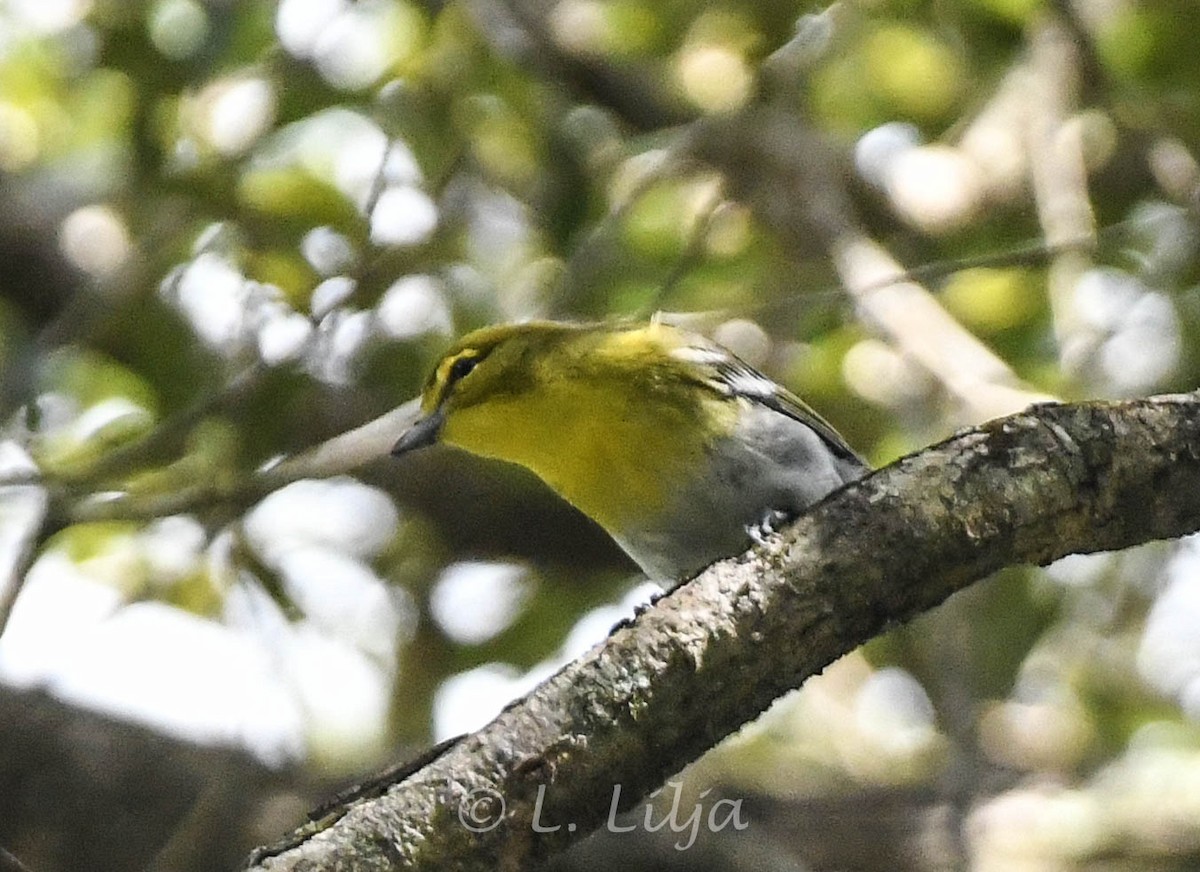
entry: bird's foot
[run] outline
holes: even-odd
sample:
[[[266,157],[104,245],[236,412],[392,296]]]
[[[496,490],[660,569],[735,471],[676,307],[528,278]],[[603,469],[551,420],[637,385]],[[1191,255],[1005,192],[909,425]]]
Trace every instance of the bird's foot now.
[[[769,509],[758,522],[746,525],[745,529],[747,534],[756,545],[763,545],[771,537],[777,534],[793,517],[790,513],[777,509]]]

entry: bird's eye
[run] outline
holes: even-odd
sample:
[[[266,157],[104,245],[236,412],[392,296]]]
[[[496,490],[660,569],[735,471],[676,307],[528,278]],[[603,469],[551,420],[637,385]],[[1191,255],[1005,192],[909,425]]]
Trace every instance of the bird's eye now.
[[[479,361],[479,357],[472,355],[468,356],[462,356],[453,361],[448,372],[448,381],[452,383],[460,380],[471,372]]]

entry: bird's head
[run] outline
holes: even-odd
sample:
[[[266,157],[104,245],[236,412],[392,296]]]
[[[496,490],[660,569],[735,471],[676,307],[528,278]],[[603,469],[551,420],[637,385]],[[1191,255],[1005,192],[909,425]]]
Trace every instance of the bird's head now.
[[[472,437],[476,420],[496,417],[490,413],[501,407],[536,406],[537,402],[526,402],[544,391],[559,357],[555,352],[585,329],[584,325],[550,322],[529,322],[486,327],[467,334],[445,352],[428,378],[422,392],[420,418],[395,444],[391,454],[399,455],[443,441],[486,455],[496,454],[481,448]]]

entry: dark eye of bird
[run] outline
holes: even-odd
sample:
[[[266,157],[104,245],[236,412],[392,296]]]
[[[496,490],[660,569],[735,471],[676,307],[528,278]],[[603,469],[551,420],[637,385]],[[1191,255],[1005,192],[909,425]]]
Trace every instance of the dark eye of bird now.
[[[473,355],[471,356],[462,356],[452,362],[448,375],[448,380],[452,383],[460,380],[471,372],[479,361],[479,357]]]

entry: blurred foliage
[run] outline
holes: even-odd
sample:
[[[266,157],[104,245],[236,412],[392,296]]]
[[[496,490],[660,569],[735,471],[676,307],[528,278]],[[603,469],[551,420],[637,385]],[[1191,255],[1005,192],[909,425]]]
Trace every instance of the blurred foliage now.
[[[382,460],[321,494],[292,491],[284,509],[238,498],[235,488],[263,464],[361,424],[411,397],[450,338],[483,323],[531,317],[642,318],[663,309],[689,319],[806,397],[874,461],[882,464],[972,421],[971,404],[842,289],[835,249],[847,227],[868,233],[918,276],[948,314],[1029,386],[1067,399],[1195,388],[1200,377],[1199,74],[1190,40],[1191,0],[974,0],[964,3],[628,0],[152,2],[9,2],[0,8],[0,398],[5,440],[29,455],[50,486],[51,506],[0,660],[54,641],[55,612],[88,584],[114,590],[119,611],[150,599],[266,647],[309,720],[279,741],[317,768],[357,771],[438,729],[466,726],[438,710],[493,707],[581,645],[580,619],[610,625],[634,571],[601,532],[524,473],[439,451],[400,464]],[[1200,641],[1174,614],[1199,615],[1194,546],[1160,547],[1002,574],[850,657],[693,769],[692,780],[806,803],[915,786],[952,795],[954,842],[975,869],[1182,868],[1200,857],[1200,814],[1157,821],[1156,788],[1195,811],[1200,764]],[[171,519],[146,510],[109,523],[80,520],[107,493],[172,498]],[[478,626],[451,630],[473,604]],[[33,668],[23,679],[50,682],[52,667]],[[215,482],[229,499],[203,496]]]

